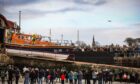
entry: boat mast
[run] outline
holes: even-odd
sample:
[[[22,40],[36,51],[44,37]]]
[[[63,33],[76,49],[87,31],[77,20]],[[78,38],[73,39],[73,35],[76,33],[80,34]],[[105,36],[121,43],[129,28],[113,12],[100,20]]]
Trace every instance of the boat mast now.
[[[61,34],[61,45],[63,42],[63,34]]]
[[[51,43],[51,27],[49,33],[50,41]]]

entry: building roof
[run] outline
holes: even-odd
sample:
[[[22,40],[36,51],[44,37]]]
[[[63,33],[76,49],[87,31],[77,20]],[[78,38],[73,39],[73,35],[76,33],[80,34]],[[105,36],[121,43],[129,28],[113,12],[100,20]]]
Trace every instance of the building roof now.
[[[15,23],[9,20],[7,20],[8,26],[10,28],[14,28],[14,25]]]
[[[6,19],[6,17],[1,14],[0,15],[0,19],[1,17],[4,21],[8,29],[9,28],[15,28],[20,29],[18,25],[14,22]]]
[[[7,21],[8,20],[4,17],[6,16],[4,16],[1,14],[0,13],[0,18],[2,18],[5,23],[7,27],[8,29],[9,27]]]

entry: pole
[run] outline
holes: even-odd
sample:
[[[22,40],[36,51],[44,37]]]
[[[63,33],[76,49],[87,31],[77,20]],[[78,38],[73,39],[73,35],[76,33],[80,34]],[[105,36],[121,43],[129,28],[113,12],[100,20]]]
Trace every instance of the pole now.
[[[21,11],[19,11],[19,28],[21,28]]]
[[[63,34],[61,34],[61,45],[63,42]]]
[[[79,43],[79,30],[77,30],[77,40]]]
[[[77,30],[77,44],[79,48],[79,30]]]

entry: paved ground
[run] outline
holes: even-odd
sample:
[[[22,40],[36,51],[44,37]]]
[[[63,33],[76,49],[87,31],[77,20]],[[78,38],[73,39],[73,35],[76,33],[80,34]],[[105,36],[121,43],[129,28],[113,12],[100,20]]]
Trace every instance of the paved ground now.
[[[123,83],[118,82],[114,82],[111,84],[136,84],[134,83],[129,83],[121,82]],[[24,80],[20,80],[19,84],[24,84],[23,81]],[[82,84],[85,84],[85,82],[86,81],[82,80]],[[59,82],[55,82],[57,83],[53,83],[56,84],[62,84]],[[15,81],[13,81],[13,84],[15,84]],[[43,84],[46,84],[44,80]],[[2,84],[1,81],[0,79],[0,84]],[[68,83],[64,82],[66,83],[64,84],[70,84]],[[4,83],[7,84],[7,81]],[[93,84],[92,80],[91,83],[92,84]],[[98,84],[98,83],[99,82],[95,83]],[[108,82],[107,84],[109,84]],[[37,83],[36,82],[36,84],[37,84]]]

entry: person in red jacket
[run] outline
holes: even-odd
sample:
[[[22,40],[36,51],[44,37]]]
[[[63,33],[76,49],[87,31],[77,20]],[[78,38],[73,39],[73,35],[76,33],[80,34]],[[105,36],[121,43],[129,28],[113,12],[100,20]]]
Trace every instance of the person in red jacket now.
[[[64,84],[65,76],[65,74],[63,72],[61,75],[61,84]]]

